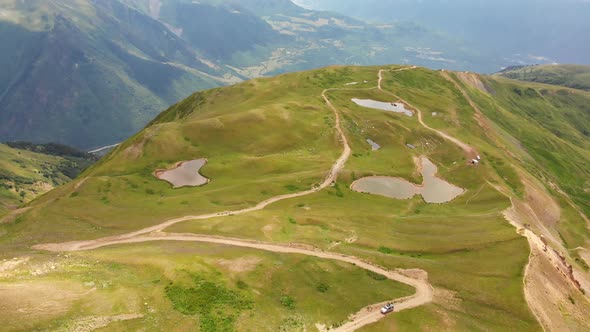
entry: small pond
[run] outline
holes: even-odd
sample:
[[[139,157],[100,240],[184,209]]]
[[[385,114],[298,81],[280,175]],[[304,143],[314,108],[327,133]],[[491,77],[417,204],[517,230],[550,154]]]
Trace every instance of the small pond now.
[[[206,158],[199,159],[188,161],[178,163],[175,168],[167,170],[157,170],[153,173],[158,179],[167,181],[172,184],[174,188],[178,188],[186,186],[200,186],[208,183],[210,180],[199,173],[199,171],[207,162]]]
[[[381,146],[372,140],[370,139],[366,139],[366,140],[371,146],[373,151],[376,151],[380,149],[381,147]]]
[[[437,167],[427,157],[421,157],[420,162],[421,166],[420,169],[423,176],[423,185],[417,185],[404,179],[391,177],[379,176],[375,176],[362,178],[356,181],[351,185],[351,189],[358,192],[384,196],[396,199],[409,199],[418,194],[422,195],[425,202],[430,203],[443,203],[450,202],[458,196],[464,193],[463,189],[451,184],[444,180],[436,177]]]
[[[409,199],[420,193],[420,188],[414,184],[403,179],[390,177],[376,176],[366,177],[356,181],[353,183],[351,189],[358,192],[379,195],[396,199]]]
[[[377,101],[369,99],[361,99],[353,98],[352,101],[358,105],[369,108],[375,109],[404,114],[408,116],[413,116],[413,111],[406,109],[404,104],[399,102],[394,103],[384,102]]]

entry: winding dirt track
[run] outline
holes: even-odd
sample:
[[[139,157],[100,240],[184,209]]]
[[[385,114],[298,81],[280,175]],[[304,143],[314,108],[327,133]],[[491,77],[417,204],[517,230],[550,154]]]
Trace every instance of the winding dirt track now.
[[[396,303],[395,311],[399,311],[414,308],[433,301],[433,289],[426,279],[405,275],[402,270],[393,271],[374,265],[356,257],[337,253],[302,248],[295,246],[282,245],[232,238],[191,234],[154,232],[146,235],[109,241],[97,242],[80,246],[68,247],[66,251],[79,251],[96,249],[101,247],[119,244],[138,243],[156,241],[179,241],[212,243],[267,251],[279,253],[298,254],[349,263],[366,270],[374,272],[384,276],[391,280],[410,285],[416,289],[416,293],[410,296],[399,299],[391,300]],[[385,316],[378,311],[386,302],[369,305],[357,312],[349,322],[336,329],[329,331],[352,331],[369,324],[376,322]],[[62,244],[37,246],[38,248],[53,251],[65,251]]]
[[[335,126],[344,147],[342,154],[333,165],[330,171],[324,180],[320,185],[308,190],[295,193],[287,194],[273,197],[263,201],[254,206],[239,210],[225,211],[202,215],[194,216],[190,215],[169,220],[160,224],[142,229],[137,231],[115,236],[100,239],[84,241],[70,242],[58,244],[51,244],[52,248],[62,248],[62,251],[70,251],[75,250],[98,243],[107,243],[123,239],[126,239],[149,233],[161,231],[177,223],[193,220],[200,220],[242,214],[261,210],[271,204],[284,200],[304,196],[318,192],[326,188],[336,181],[339,173],[343,168],[350,156],[352,151],[345,135],[341,127],[341,119],[338,111],[329,100],[325,94],[329,89],[322,91],[322,96],[329,107],[333,112],[335,116]],[[34,246],[38,249],[46,249],[45,245]],[[54,251],[60,251],[56,249],[50,249]]]
[[[357,257],[319,250],[312,250],[294,246],[274,244],[240,239],[192,234],[164,233],[163,230],[175,224],[186,221],[207,219],[247,213],[264,209],[269,205],[284,200],[311,194],[326,188],[336,181],[338,175],[351,155],[352,150],[341,126],[341,118],[339,112],[326,95],[327,91],[340,89],[327,89],[322,92],[322,96],[327,106],[333,111],[335,118],[335,127],[343,145],[343,152],[333,165],[329,173],[321,184],[311,189],[305,191],[273,197],[259,203],[255,206],[239,210],[220,212],[197,216],[186,216],[169,220],[160,224],[129,233],[95,240],[36,245],[32,248],[57,252],[90,250],[112,245],[156,241],[179,241],[213,243],[283,253],[300,254],[350,263],[367,270],[383,275],[389,279],[409,285],[417,289],[414,295],[390,301],[396,303],[396,311],[413,308],[431,302],[433,298],[433,287],[428,283],[425,271],[419,270],[425,277],[417,277],[404,274],[402,270],[392,271],[369,263]],[[377,321],[384,317],[378,310],[385,303],[378,303],[365,307],[351,317],[349,322],[332,331],[352,331]],[[421,112],[410,104],[402,100],[403,102],[417,110],[420,123],[426,128],[434,131],[463,148],[474,151],[471,147],[437,130],[430,128],[422,121]],[[385,92],[381,86],[383,69],[379,73],[378,89]],[[408,67],[401,70],[413,69],[417,67]]]
[[[445,133],[429,126],[423,121],[423,117],[422,113],[419,108],[416,107],[400,97],[391,92],[387,91],[382,88],[383,72],[392,70],[381,69],[379,72],[378,88],[379,90],[396,98],[416,111],[419,123],[425,128],[436,133],[440,136],[456,145],[461,148],[469,159],[475,158],[478,154],[476,150],[471,146],[461,141],[460,140]],[[417,67],[413,66],[411,67],[407,67],[395,70],[392,71],[396,72],[413,69]]]

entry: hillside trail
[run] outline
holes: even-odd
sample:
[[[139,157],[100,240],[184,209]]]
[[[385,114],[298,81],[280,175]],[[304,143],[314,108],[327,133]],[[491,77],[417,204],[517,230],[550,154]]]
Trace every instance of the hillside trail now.
[[[329,89],[322,91],[322,95],[327,105],[333,112],[335,116],[335,127],[339,135],[344,148],[342,153],[333,165],[327,176],[321,184],[309,190],[272,197],[259,203],[254,206],[238,210],[225,211],[202,215],[195,216],[191,215],[172,219],[162,223],[136,231],[120,235],[93,240],[72,242],[58,244],[66,251],[76,248],[80,248],[94,243],[107,242],[134,237],[148,233],[161,231],[178,223],[193,220],[200,220],[226,216],[243,214],[261,210],[274,203],[284,200],[304,196],[318,192],[326,188],[336,181],[339,174],[352,152],[348,141],[341,127],[341,119],[338,111],[329,100],[325,94]]]
[[[98,148],[93,150],[87,151],[87,153],[91,154],[95,154],[103,151],[109,149],[114,148],[120,145],[122,143],[117,143],[115,144],[109,145]]]
[[[333,252],[328,252],[317,249],[310,249],[299,247],[295,245],[282,245],[242,239],[194,234],[154,232],[147,235],[95,243],[68,249],[68,251],[79,251],[90,250],[117,244],[125,244],[158,241],[179,241],[209,243],[261,250],[278,253],[298,254],[349,263],[363,269],[385,276],[390,280],[406,284],[415,288],[416,292],[413,295],[389,301],[395,303],[395,311],[407,310],[432,302],[434,291],[427,279],[427,275],[424,271],[418,270],[409,271],[397,270],[392,271],[365,261],[356,257]],[[352,331],[377,321],[385,316],[378,311],[387,301],[366,306],[352,316],[350,321],[336,329],[330,329],[330,331]],[[53,251],[63,251],[64,248],[58,245],[44,245],[37,248]],[[416,271],[423,276],[414,276]]]
[[[306,191],[276,196],[263,201],[251,207],[239,210],[219,212],[196,216],[186,216],[169,220],[160,224],[125,234],[92,240],[37,245],[32,248],[56,252],[90,250],[112,245],[156,241],[188,241],[220,244],[283,253],[300,254],[350,263],[359,267],[382,275],[392,280],[406,284],[417,289],[415,294],[404,298],[392,300],[396,305],[396,311],[413,308],[431,302],[433,298],[433,289],[427,280],[427,272],[415,268],[411,274],[403,274],[402,270],[391,271],[369,263],[359,258],[332,252],[328,252],[317,249],[312,250],[288,245],[281,245],[249,240],[193,234],[164,233],[163,230],[175,224],[186,221],[207,219],[242,214],[260,210],[271,204],[284,200],[312,194],[328,187],[334,183],[352,153],[348,140],[341,126],[341,118],[338,110],[327,97],[326,92],[341,89],[333,88],[324,90],[321,95],[328,107],[333,111],[335,118],[335,127],[343,147],[343,152],[333,165],[322,183]],[[384,317],[378,310],[385,303],[378,303],[367,306],[351,316],[347,323],[331,331],[352,331],[375,322]],[[382,74],[380,70],[378,88],[381,89]],[[411,69],[416,67],[407,67]]]
[[[399,96],[389,91],[384,90],[382,87],[383,76],[383,72],[389,71],[392,72],[400,72],[400,71],[416,69],[416,65],[411,67],[407,67],[395,70],[389,70],[383,69],[379,70],[378,88],[380,91],[390,95],[396,98],[403,103],[415,110],[416,112],[419,123],[425,128],[436,133],[440,136],[456,145],[464,151],[468,159],[473,159],[477,157],[478,153],[475,148],[469,145],[454,137],[449,135],[444,132],[431,127],[426,124],[423,120],[423,114],[421,110]]]

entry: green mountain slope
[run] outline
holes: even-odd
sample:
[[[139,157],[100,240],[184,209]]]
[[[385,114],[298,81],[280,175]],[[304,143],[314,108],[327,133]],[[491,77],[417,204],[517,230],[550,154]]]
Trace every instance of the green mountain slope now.
[[[0,75],[0,140],[23,140],[39,142],[59,142],[85,149],[94,148],[119,142],[141,128],[160,111],[197,90],[233,83],[246,79],[343,63],[365,65],[404,61],[432,67],[473,68],[492,71],[501,65],[491,64],[489,59],[465,48],[460,41],[410,23],[383,25],[370,24],[335,13],[310,11],[298,7],[288,0],[277,1],[261,0],[246,1],[212,0],[198,2],[186,0],[163,1],[133,0],[67,0],[33,1],[0,0],[0,35],[7,50],[0,55],[0,63],[5,69]]]
[[[578,65],[537,65],[535,66],[524,66],[510,67],[498,73],[498,75],[513,79],[556,85],[589,91],[590,91],[590,66]]]
[[[0,137],[4,140],[28,140],[42,142],[55,141],[86,148],[117,142],[140,128],[164,108],[189,94],[196,89],[212,87],[223,83],[198,71],[215,73],[197,59],[195,52],[183,41],[170,32],[159,22],[114,0],[94,2],[79,0],[73,7],[70,1],[30,1],[26,2],[3,0],[0,6],[5,14],[0,19],[2,39],[9,42],[9,52],[2,52],[0,62],[4,67],[0,98]]]
[[[34,145],[26,143],[10,143],[10,146],[0,143],[0,216],[56,187],[67,183],[73,179],[94,161],[92,157],[76,150],[54,144],[46,145]]]
[[[404,274],[433,290],[434,298],[410,310],[397,311],[364,328],[369,331],[442,329],[447,330],[505,330],[536,331],[550,323],[576,330],[587,329],[587,299],[580,289],[587,288],[588,223],[580,215],[587,212],[588,173],[582,166],[588,163],[587,114],[583,106],[590,98],[586,92],[498,78],[401,66],[376,67],[333,67],[252,80],[232,86],[196,93],[162,113],[144,129],[112,151],[73,182],[57,188],[29,204],[31,208],[0,224],[0,247],[5,258],[16,258],[4,282],[21,296],[1,298],[17,309],[44,289],[50,302],[55,290],[63,299],[59,310],[45,311],[42,306],[29,305],[27,320],[16,309],[0,312],[0,321],[8,321],[11,329],[44,329],[73,328],[93,317],[110,317],[112,330],[262,330],[317,329],[320,324],[335,327],[347,323],[348,317],[362,307],[413,293],[414,289],[357,265],[328,259],[329,254],[352,256],[388,269],[411,269]],[[449,203],[429,204],[420,196],[399,200],[351,191],[353,181],[372,175],[402,178],[417,184],[423,182],[414,160],[425,155],[438,167],[438,176],[466,191]],[[207,158],[201,174],[212,181],[203,186],[175,188],[155,177],[156,170],[172,168],[180,161]],[[415,112],[413,116],[361,107],[352,98],[404,103]],[[549,322],[535,318],[540,309],[550,314]],[[468,162],[478,154],[483,158],[479,167]],[[381,150],[373,151],[366,139],[379,143]],[[563,290],[557,293],[537,292],[552,288]],[[531,302],[525,293],[540,297]],[[569,263],[576,276],[568,276]],[[69,253],[60,256],[46,250]]]
[[[493,91],[493,98],[484,98],[480,95],[474,97],[480,104],[484,113],[493,121],[517,140],[517,144],[533,159],[526,162],[527,168],[538,177],[545,178],[550,187],[553,184],[557,185],[556,191],[562,190],[567,193],[566,198],[573,200],[576,206],[586,217],[590,216],[590,173],[586,165],[590,165],[590,94],[586,92],[543,85],[526,84],[494,76],[484,79],[485,84]],[[570,221],[558,224],[559,235],[570,250],[585,245],[590,234],[585,221],[574,215]]]

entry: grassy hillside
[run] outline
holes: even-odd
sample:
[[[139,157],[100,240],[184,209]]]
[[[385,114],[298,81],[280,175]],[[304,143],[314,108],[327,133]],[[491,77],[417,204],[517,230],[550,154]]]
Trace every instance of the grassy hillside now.
[[[539,65],[535,66],[524,66],[510,67],[498,73],[498,75],[509,78],[519,80],[563,86],[588,91],[590,91],[590,66],[578,65]]]
[[[11,143],[11,147],[0,143],[0,216],[60,185],[64,184],[70,181],[93,162],[92,157],[79,152],[56,145],[45,146],[20,143]]]
[[[473,97],[486,115],[511,136],[517,150],[528,156],[526,163],[528,170],[537,177],[545,179],[550,188],[552,183],[558,185],[552,190],[563,190],[578,210],[587,216],[590,216],[590,181],[590,174],[586,166],[590,163],[590,109],[588,108],[590,96],[587,92],[544,85],[527,84],[494,76],[485,78],[484,83],[493,92],[493,97],[480,91],[472,91]],[[569,249],[586,245],[590,232],[584,220],[574,213],[558,224],[559,235]]]
[[[359,53],[358,42],[368,39],[370,49],[383,42],[380,30],[372,27],[370,33],[332,23],[330,27],[316,27],[298,6],[254,1],[241,4],[236,3],[177,1],[112,0],[100,1],[76,0],[75,5],[66,0],[32,1],[1,0],[0,35],[8,51],[0,54],[0,62],[6,69],[0,75],[0,140],[26,140],[38,142],[58,142],[88,149],[120,142],[141,128],[160,111],[197,90],[214,87],[245,78],[286,71],[304,69],[352,60],[351,56],[366,57]],[[339,42],[324,41],[319,45],[321,39],[342,37],[350,38],[346,51],[340,51]],[[381,62],[392,53],[388,53],[366,63]],[[286,18],[276,13],[279,9],[296,16]],[[321,21],[334,15],[316,14]]]
[[[0,39],[7,41],[8,52],[1,52],[0,62],[7,70],[3,71],[0,86],[0,139],[5,140],[27,140],[39,142],[59,142],[83,148],[97,147],[118,142],[139,129],[163,109],[196,90],[221,85],[220,81],[206,75],[216,73],[197,59],[197,54],[183,40],[168,32],[163,24],[114,0],[96,2],[79,0],[74,7],[67,1],[21,1],[1,0],[0,5],[6,14],[0,17]]]
[[[584,198],[571,178],[589,178],[582,166],[587,160],[588,139],[582,133],[586,114],[580,106],[589,98],[585,92],[533,85],[489,77],[484,82],[494,93],[479,92],[456,78],[455,84],[444,73],[420,68],[398,71],[399,66],[388,66],[383,74],[382,91],[376,88],[380,67],[334,67],[253,80],[232,86],[196,93],[162,113],[145,128],[83,173],[78,180],[56,189],[31,203],[31,209],[0,225],[0,246],[3,258],[17,258],[16,268],[9,269],[2,285],[21,296],[11,300],[12,308],[27,306],[28,320],[18,311],[4,310],[0,319],[16,330],[70,328],[99,317],[118,317],[108,330],[240,330],[284,331],[317,329],[316,323],[337,326],[364,305],[412,293],[408,287],[347,264],[295,254],[273,254],[253,249],[237,249],[228,245],[167,241],[121,244],[93,250],[59,254],[30,249],[31,245],[93,239],[132,232],[174,218],[247,208],[274,196],[305,191],[321,183],[343,149],[336,130],[334,114],[322,97],[322,91],[340,113],[341,126],[353,152],[335,183],[323,190],[274,203],[261,210],[201,219],[193,217],[167,228],[164,232],[212,235],[323,250],[355,256],[389,269],[423,269],[434,289],[434,301],[414,309],[395,313],[365,330],[502,330],[537,331],[541,328],[526,302],[523,290],[524,270],[529,258],[529,246],[503,216],[504,211],[527,194],[520,172],[533,175],[549,188],[548,180],[556,182],[582,210]],[[419,195],[406,201],[353,192],[349,188],[353,181],[368,175],[394,176],[421,183],[413,158],[425,155],[438,166],[439,176],[467,191],[447,204],[427,204]],[[365,98],[388,102],[401,98],[423,111],[423,122],[477,148],[484,160],[479,167],[470,166],[463,150],[408,116],[359,107],[350,98]],[[204,186],[175,189],[152,175],[156,169],[168,168],[181,161],[207,157],[208,162],[200,172],[212,181]],[[551,192],[564,211],[556,227],[568,246],[582,245],[588,236],[559,192]],[[60,295],[59,310],[46,311],[26,301],[43,291],[48,302]],[[498,126],[484,131],[462,88]],[[494,138],[503,139],[521,142],[522,150],[512,147],[509,154]],[[582,308],[583,294],[571,292],[570,298]],[[381,150],[372,152],[367,137],[381,145]],[[568,321],[574,327],[582,325],[576,317]],[[555,160],[572,160],[561,167]],[[137,314],[123,320],[122,314]]]
[[[0,140],[25,140],[39,142],[58,142],[86,149],[95,148],[120,142],[141,128],[159,112],[195,91],[238,82],[247,79],[338,64],[370,65],[393,62],[415,63],[433,68],[445,67],[491,71],[504,65],[465,46],[460,40],[413,23],[379,24],[368,23],[335,13],[304,10],[288,0],[276,1],[261,0],[241,1],[211,0],[198,2],[186,0],[161,1],[149,0],[50,0],[0,0],[0,35],[7,51],[0,54],[0,63],[5,69],[0,75]]]

